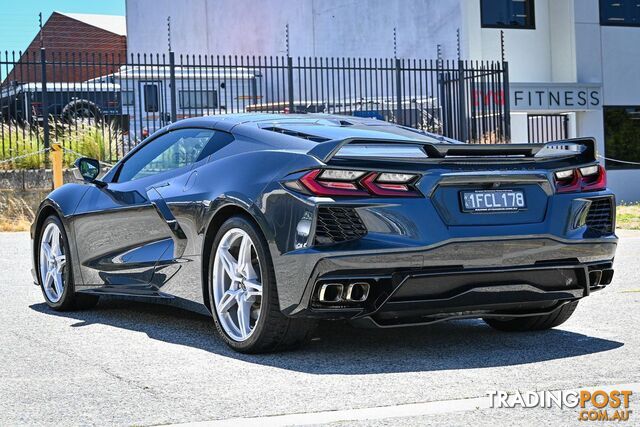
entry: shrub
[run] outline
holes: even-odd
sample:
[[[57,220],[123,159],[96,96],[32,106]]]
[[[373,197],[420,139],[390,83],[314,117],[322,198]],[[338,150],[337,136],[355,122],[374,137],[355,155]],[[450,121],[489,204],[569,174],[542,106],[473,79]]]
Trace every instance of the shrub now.
[[[51,120],[50,138],[51,142],[60,142],[64,148],[72,151],[65,151],[63,157],[63,167],[71,167],[76,159],[81,155],[94,158],[106,162],[112,162],[122,155],[122,150],[115,149],[123,140],[123,132],[115,126],[99,122],[95,123],[80,120],[74,123],[59,123]],[[11,124],[1,124],[0,135],[0,161],[21,157],[9,162],[0,163],[0,169],[35,169],[44,168],[47,158],[44,153],[37,153],[44,147],[41,127],[33,125],[20,125],[12,122]]]

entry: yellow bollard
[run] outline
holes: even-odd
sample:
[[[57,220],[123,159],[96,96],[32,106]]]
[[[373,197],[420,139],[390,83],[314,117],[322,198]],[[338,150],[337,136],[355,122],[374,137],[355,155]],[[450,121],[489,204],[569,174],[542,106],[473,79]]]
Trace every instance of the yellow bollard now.
[[[53,185],[54,189],[55,189],[63,185],[63,173],[62,169],[63,161],[63,151],[62,146],[58,143],[53,143],[51,146],[51,154],[53,174]]]

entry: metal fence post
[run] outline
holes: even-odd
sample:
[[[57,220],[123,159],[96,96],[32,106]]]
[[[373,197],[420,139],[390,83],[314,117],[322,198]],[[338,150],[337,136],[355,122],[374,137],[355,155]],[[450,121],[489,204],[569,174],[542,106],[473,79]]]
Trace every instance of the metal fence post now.
[[[48,99],[47,90],[46,56],[46,52],[45,48],[41,48],[40,51],[41,73],[41,80],[42,112],[43,120],[42,124],[43,134],[43,140],[44,148],[46,149],[50,148],[50,140],[49,117]],[[45,162],[48,163],[48,151],[45,154]]]
[[[82,131],[79,123],[70,122],[63,133],[56,125],[62,115],[62,108],[54,111],[53,104],[69,105],[67,117],[81,119],[86,112],[73,110],[71,101],[79,99],[95,105],[99,109],[120,105],[118,113],[122,135],[105,126],[103,131],[113,158],[121,155],[136,143],[140,132],[153,132],[168,121],[177,122],[179,117],[217,113],[276,111],[317,111],[328,108],[336,113],[383,116],[399,124],[427,127],[459,140],[491,142],[495,140],[509,141],[511,137],[510,116],[509,69],[507,61],[429,60],[415,62],[399,58],[353,60],[349,58],[297,58],[289,56],[253,57],[205,56],[203,60],[190,54],[185,61],[169,49],[162,57],[149,59],[146,55],[132,55],[129,61],[121,58],[106,60],[99,54],[67,55],[54,55],[43,48],[26,62],[6,53],[0,59],[0,66],[13,69],[4,80],[23,81],[28,71],[41,86],[35,94],[34,110],[25,112],[35,136],[33,143],[47,152],[45,159],[48,168],[51,164],[51,148],[58,140],[67,148],[73,148],[77,139],[67,137]],[[21,119],[20,101],[15,99],[4,101],[2,136],[11,153],[19,132],[27,131],[16,125]],[[102,76],[95,84],[74,86],[71,92],[58,83],[93,79]],[[208,76],[221,76],[226,93],[216,93]],[[132,80],[133,74],[144,74],[139,78],[156,87],[138,87]],[[251,84],[240,83],[245,71],[253,74]],[[353,112],[347,104],[357,101],[361,111]],[[124,141],[122,149],[113,145],[116,139]],[[142,114],[147,108],[163,114]],[[155,82],[166,77],[166,88]],[[178,77],[178,66],[182,69],[184,76]],[[144,95],[150,95],[148,107]],[[149,94],[137,93],[149,89]],[[301,106],[300,101],[307,101],[307,105]]]
[[[396,124],[403,124],[404,121],[402,115],[402,88],[401,73],[402,75],[401,68],[401,63],[399,58],[395,58],[395,62],[396,90]]]
[[[460,127],[460,135],[457,135],[461,141],[468,142],[468,123],[467,113],[466,106],[466,96],[465,76],[464,63],[461,59],[458,62],[458,116]]]
[[[293,60],[291,56],[287,56],[287,68],[288,78],[287,76],[288,84],[288,103],[289,113],[292,114],[294,113],[294,95],[293,90],[294,92],[293,71]]]
[[[170,85],[171,103],[170,107],[171,121],[173,123],[177,121],[177,110],[176,93],[177,93],[176,89],[175,68],[175,55],[173,51],[169,51],[170,80]]]
[[[503,113],[503,117],[505,124],[505,139],[507,142],[511,142],[510,110],[510,98],[509,77],[508,64],[505,60],[503,63],[502,61],[503,73],[503,100],[504,106]]]

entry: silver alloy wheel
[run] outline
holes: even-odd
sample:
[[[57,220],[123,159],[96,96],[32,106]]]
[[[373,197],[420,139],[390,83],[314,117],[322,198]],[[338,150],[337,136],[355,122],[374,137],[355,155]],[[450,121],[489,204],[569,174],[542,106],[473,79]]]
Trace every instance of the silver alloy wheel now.
[[[262,285],[260,277],[260,264],[254,244],[248,234],[240,228],[232,228],[224,234],[216,249],[211,280],[216,313],[220,324],[229,337],[236,341],[241,342],[247,340],[255,329],[260,317],[262,297]]]
[[[61,231],[56,223],[49,223],[43,232],[40,244],[40,276],[44,291],[48,300],[53,303],[57,303],[62,297],[64,290],[64,274],[66,263],[66,257],[64,251],[64,245],[62,241]]]

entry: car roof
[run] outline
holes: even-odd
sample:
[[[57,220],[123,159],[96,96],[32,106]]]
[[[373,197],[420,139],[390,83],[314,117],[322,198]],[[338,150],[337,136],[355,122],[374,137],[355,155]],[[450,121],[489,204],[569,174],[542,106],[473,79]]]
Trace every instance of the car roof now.
[[[427,142],[436,143],[457,142],[442,136],[372,118],[324,114],[280,114],[258,113],[241,113],[224,115],[208,116],[182,120],[170,126],[169,130],[186,127],[204,127],[218,129],[252,137],[261,141],[269,140],[274,142],[278,140],[292,142],[291,138],[313,144],[338,139],[354,138]]]

